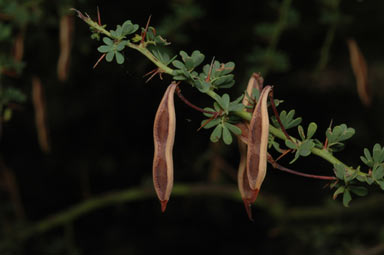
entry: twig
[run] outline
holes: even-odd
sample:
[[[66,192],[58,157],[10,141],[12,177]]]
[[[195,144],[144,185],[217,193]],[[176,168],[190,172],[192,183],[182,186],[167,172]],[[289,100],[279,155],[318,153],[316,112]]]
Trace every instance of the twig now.
[[[296,171],[285,167],[279,164],[268,154],[268,162],[276,169],[292,174],[309,178],[324,180],[337,180],[337,178],[333,176],[325,176],[308,174]]]
[[[205,110],[193,104],[188,100],[181,94],[181,90],[178,85],[176,88],[176,92],[178,96],[185,104],[194,109],[203,113],[213,114],[214,115],[218,113],[216,112]]]

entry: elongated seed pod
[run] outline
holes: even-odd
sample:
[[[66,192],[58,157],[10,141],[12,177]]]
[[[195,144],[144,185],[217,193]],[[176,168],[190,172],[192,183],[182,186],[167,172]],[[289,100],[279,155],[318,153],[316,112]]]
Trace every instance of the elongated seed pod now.
[[[176,118],[174,106],[174,93],[177,85],[176,83],[172,83],[167,89],[161,101],[156,114],[154,124],[154,148],[153,171],[153,179],[154,187],[161,204],[161,210],[164,212],[173,187],[173,159],[172,152],[174,143],[174,139],[176,127]]]
[[[72,37],[74,29],[73,30],[74,26],[73,16],[71,15],[63,15],[60,20],[60,33],[59,37],[60,41],[60,53],[57,65],[57,69],[58,77],[60,81],[64,81],[67,80],[69,69],[70,58],[72,45]]]
[[[249,181],[250,188],[258,192],[266,174],[267,160],[267,149],[269,133],[269,118],[267,108],[267,103],[268,95],[271,91],[272,87],[267,85],[262,91],[258,102],[253,112],[251,121],[250,122],[248,137],[247,160],[247,173]]]
[[[237,177],[238,179],[238,188],[240,192],[247,214],[250,220],[253,221],[252,216],[251,208],[251,204],[254,203],[257,197],[258,191],[250,189],[246,168],[247,153],[247,149],[246,144],[239,141],[238,146],[239,144],[240,156],[240,161],[238,169],[238,173]]]
[[[242,198],[248,216],[251,221],[253,221],[252,216],[251,205],[256,199],[258,194],[258,190],[254,190],[250,188],[248,177],[246,169],[247,165],[247,149],[249,128],[249,124],[245,122],[241,122],[236,125],[243,131],[238,137],[239,142],[238,142],[240,154],[240,162],[239,162],[237,179],[238,183],[238,188]],[[241,102],[246,106],[252,105],[255,102],[250,102],[250,98],[252,95],[254,89],[261,91],[263,86],[263,78],[259,74],[253,73],[248,83],[247,87],[246,92],[249,97],[245,96]],[[245,111],[250,112],[253,110],[245,108]]]
[[[35,76],[32,79],[32,99],[35,111],[35,122],[38,138],[38,140],[41,150],[46,153],[50,152],[49,134],[47,122],[47,114],[46,103],[44,95],[44,89],[40,79]]]

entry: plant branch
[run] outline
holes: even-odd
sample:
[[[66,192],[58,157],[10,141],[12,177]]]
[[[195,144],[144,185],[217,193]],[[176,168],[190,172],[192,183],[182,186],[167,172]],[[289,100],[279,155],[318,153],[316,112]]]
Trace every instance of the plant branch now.
[[[203,113],[213,114],[214,115],[219,114],[216,112],[205,110],[193,104],[188,100],[181,94],[181,90],[178,85],[176,88],[176,92],[178,96],[185,104],[194,109]]]
[[[145,44],[135,44],[128,41],[126,45],[128,47],[138,51],[150,60],[154,64],[164,73],[166,73],[172,76],[174,75],[174,70],[163,63],[154,56],[145,46]],[[281,10],[282,12],[278,23],[280,28],[276,30],[273,39],[271,43],[270,48],[272,50],[276,47],[278,40],[278,36],[285,25],[287,12],[289,9],[292,0],[285,0]],[[319,156],[333,165],[336,164],[340,164],[350,170],[355,171],[359,171],[355,169],[350,167],[349,167],[338,159],[332,155],[332,153],[325,149],[312,148],[311,151],[314,155]],[[74,9],[71,9],[77,12],[78,16],[94,29],[94,30],[111,38],[115,40],[119,38],[114,38],[111,33],[107,31],[104,27],[93,21],[88,15],[84,16],[81,12]],[[300,141],[293,137],[286,134],[281,130],[270,125],[269,132],[274,136],[280,139],[285,140],[289,139],[296,143]],[[250,121],[252,116],[251,113],[244,111],[237,111],[233,113],[245,120]],[[220,96],[213,90],[211,89],[204,93],[218,102],[220,101]],[[366,175],[365,173],[359,172],[360,175]]]
[[[305,177],[314,179],[327,180],[336,180],[338,179],[334,176],[325,176],[309,174],[304,173],[293,170],[285,167],[279,164],[268,154],[268,161],[275,169],[279,170],[292,174]]]
[[[124,203],[147,199],[156,196],[152,188],[147,188],[137,187],[134,188],[102,195],[98,197],[92,198],[78,204],[68,209],[53,215],[45,219],[41,220],[18,232],[13,236],[9,237],[21,241],[26,240],[38,234],[41,234],[51,230],[65,225],[83,216],[99,209]],[[242,200],[235,186],[230,185],[222,186],[191,185],[177,184],[173,187],[172,196],[190,196],[209,195],[228,198],[238,201]]]

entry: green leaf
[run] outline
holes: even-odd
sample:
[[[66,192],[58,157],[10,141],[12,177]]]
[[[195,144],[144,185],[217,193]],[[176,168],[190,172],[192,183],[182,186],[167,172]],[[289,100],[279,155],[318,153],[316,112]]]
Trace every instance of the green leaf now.
[[[373,158],[374,162],[381,163],[382,163],[384,156],[384,147],[383,150],[379,144],[375,144],[373,148]]]
[[[128,41],[123,41],[125,40],[122,41],[117,44],[115,49],[118,51],[119,51],[123,50],[127,42]]]
[[[106,60],[107,62],[111,62],[112,61],[115,54],[114,51],[109,51],[106,55]]]
[[[113,39],[112,41],[109,37],[105,37],[104,36],[103,41],[106,45],[112,46],[114,44]]]
[[[183,62],[182,64],[182,62],[178,60],[174,60],[172,63],[174,66],[175,67],[179,69],[185,69],[185,66]]]
[[[313,141],[311,140],[313,139],[308,139],[310,140],[306,140],[299,146],[298,151],[300,155],[300,156],[304,156],[305,157],[310,155],[311,154],[311,150],[315,145]]]
[[[372,175],[373,179],[378,180],[382,179],[384,176],[384,168],[382,164],[380,164],[376,163],[373,168],[372,173]]]
[[[362,186],[349,186],[350,191],[356,195],[361,196],[366,196],[368,193],[368,189],[366,187]]]
[[[376,180],[376,182],[380,187],[383,191],[384,189],[384,180]]]
[[[195,68],[196,67],[198,66],[204,61],[205,57],[200,51],[196,50],[192,53],[191,57],[194,63]]]
[[[341,180],[344,180],[345,171],[345,167],[343,165],[339,164],[334,164],[334,171],[337,178]]]
[[[282,123],[285,129],[287,129],[298,126],[301,122],[302,120],[303,119],[299,117],[294,119],[295,111],[296,110],[291,110],[287,113],[284,109],[280,114],[279,116]],[[273,117],[272,120],[274,124],[276,127],[281,129],[281,128],[275,117]]]
[[[101,53],[105,53],[111,51],[113,47],[111,46],[105,45],[101,45],[103,46],[100,46],[96,49]]]
[[[232,136],[228,128],[224,125],[223,128],[223,139],[224,143],[228,145],[231,144],[233,139],[232,140]]]
[[[224,111],[228,112],[229,105],[230,101],[230,99],[229,95],[225,93],[222,97],[222,98],[221,102],[217,102],[220,103]]]
[[[350,191],[347,189],[345,189],[343,196],[343,204],[345,207],[349,207],[349,204],[352,199]]]
[[[208,92],[211,86],[211,84],[210,83],[205,81],[206,80],[201,80],[199,79],[194,81],[194,84],[199,91],[203,93],[204,93]]]
[[[124,62],[124,57],[120,52],[116,51],[115,53],[116,61],[118,64],[123,64]]]
[[[230,123],[226,122],[224,122],[224,126],[230,130],[230,131],[236,135],[241,135],[242,132],[241,129],[234,125]]]
[[[298,131],[299,135],[303,141],[304,139],[305,141],[305,136],[303,127],[300,125],[298,127]]]
[[[345,189],[345,186],[341,186],[334,192],[333,197],[334,201],[340,193],[341,194],[344,193]]]
[[[139,26],[140,25],[134,24],[129,20],[128,20],[124,22],[122,26],[122,34],[123,36],[127,35],[132,34],[138,30]]]
[[[311,122],[308,127],[307,132],[307,137],[308,139],[312,138],[312,137],[315,133],[317,129],[317,124],[313,122]]]
[[[344,173],[344,179],[345,183],[348,183],[355,179],[358,175],[358,171],[351,170],[347,168]]]
[[[210,139],[211,141],[215,143],[215,142],[219,141],[222,135],[222,131],[223,127],[221,124],[219,126],[218,124],[211,134]]]
[[[206,129],[209,129],[219,124],[220,124],[221,120],[222,119],[217,118],[215,119],[206,119],[201,122],[201,126],[205,124],[206,125],[202,128]],[[206,122],[209,121],[208,123]]]
[[[293,142],[290,140],[285,140],[285,144],[288,148],[293,149],[297,149],[297,145]]]

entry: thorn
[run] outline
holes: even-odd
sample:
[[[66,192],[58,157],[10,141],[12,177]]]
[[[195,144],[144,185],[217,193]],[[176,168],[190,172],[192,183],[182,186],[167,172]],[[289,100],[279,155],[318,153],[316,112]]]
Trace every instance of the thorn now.
[[[151,18],[151,15],[150,15],[147,21],[147,23],[145,29],[142,33],[142,38],[140,44],[143,44],[147,33]]]
[[[208,74],[205,80],[207,82],[211,81],[210,80],[211,73],[213,68],[215,57],[213,57],[211,63]]]
[[[161,211],[164,213],[165,212],[168,201],[169,200],[162,200],[164,201],[160,201],[161,205]]]
[[[106,53],[105,53],[102,55],[101,56],[97,61],[93,67],[94,70],[96,67],[99,63],[106,55]]]
[[[102,26],[101,21],[100,13],[99,8],[97,5],[97,13],[98,23],[101,27]]]
[[[160,78],[161,79],[162,79],[161,74],[162,72],[160,68],[157,68],[145,74],[143,77],[145,77],[151,74],[153,74],[144,82],[147,83],[154,77],[158,74],[159,74]]]

